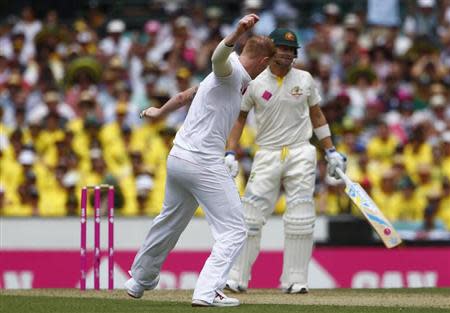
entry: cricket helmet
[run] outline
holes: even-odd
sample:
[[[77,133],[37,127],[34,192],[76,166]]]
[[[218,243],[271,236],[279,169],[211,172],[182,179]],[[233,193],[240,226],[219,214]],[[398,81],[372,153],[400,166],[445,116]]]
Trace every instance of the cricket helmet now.
[[[276,46],[280,46],[282,45],[297,48],[299,48],[299,46],[296,34],[292,31],[288,29],[284,28],[278,28],[271,32],[269,36]]]

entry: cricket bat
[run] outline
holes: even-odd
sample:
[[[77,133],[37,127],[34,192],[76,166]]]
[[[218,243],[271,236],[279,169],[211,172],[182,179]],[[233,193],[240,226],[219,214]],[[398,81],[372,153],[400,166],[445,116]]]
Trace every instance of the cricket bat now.
[[[337,168],[336,170],[338,174],[344,181],[346,186],[345,191],[352,201],[363,214],[377,233],[387,248],[392,248],[402,243],[402,241],[399,235],[392,225],[383,214],[374,202],[362,187],[361,185],[352,181],[341,169]]]

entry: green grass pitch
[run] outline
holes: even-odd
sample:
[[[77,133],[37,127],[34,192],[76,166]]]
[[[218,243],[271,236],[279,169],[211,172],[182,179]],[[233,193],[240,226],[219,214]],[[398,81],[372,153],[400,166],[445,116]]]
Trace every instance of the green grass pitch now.
[[[86,313],[119,312],[123,313],[156,312],[160,313],[171,312],[196,312],[206,310],[218,310],[222,312],[276,312],[341,313],[353,312],[370,313],[393,312],[417,313],[450,312],[450,289],[426,288],[428,289],[365,289],[355,290],[347,289],[313,290],[308,295],[286,295],[277,290],[262,289],[252,290],[245,294],[235,295],[241,300],[242,306],[231,308],[192,308],[190,305],[192,290],[158,290],[147,292],[142,299],[137,300],[128,297],[123,290],[107,291],[91,291],[81,292],[75,289],[44,289],[22,290],[0,290],[0,312],[31,313],[49,313],[53,312],[64,313]]]

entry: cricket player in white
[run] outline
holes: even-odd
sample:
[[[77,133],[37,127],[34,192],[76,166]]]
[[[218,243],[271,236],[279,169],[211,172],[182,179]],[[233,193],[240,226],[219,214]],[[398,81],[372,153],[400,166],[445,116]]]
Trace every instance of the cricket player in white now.
[[[345,171],[346,165],[346,158],[334,149],[328,124],[319,106],[320,98],[312,77],[308,72],[292,68],[293,61],[296,56],[298,47],[297,39],[294,33],[287,29],[276,29],[270,35],[276,46],[276,52],[269,67],[250,83],[242,102],[240,115],[230,135],[228,146],[232,150],[226,153],[226,164],[237,174],[237,162],[233,153],[236,149],[249,111],[253,108],[255,113],[257,131],[256,142],[259,148],[256,154],[243,200],[245,218],[248,228],[248,236],[245,246],[230,273],[227,288],[235,292],[241,292],[247,289],[252,266],[259,252],[262,227],[273,211],[282,184],[285,192],[287,203],[286,211],[283,217],[285,235],[283,269],[281,280],[281,287],[285,293],[308,293],[308,265],[312,254],[315,211],[313,199],[316,165],[316,149],[309,141],[314,131],[326,153],[328,164],[328,172],[331,176],[338,177],[335,171],[337,167]]]
[[[232,52],[234,43],[243,33],[252,28],[260,17],[250,13],[241,19],[235,31],[226,37],[218,46],[212,56],[213,72],[203,80],[198,88],[191,88],[172,98],[161,108],[150,108],[143,111],[140,115],[157,120],[192,100],[192,104],[183,125],[177,134],[167,162],[167,175],[164,204],[161,213],[155,218],[143,244],[136,256],[131,269],[131,277],[124,285],[131,297],[140,298],[145,290],[154,289],[158,283],[161,266],[168,254],[173,248],[199,205],[203,208],[215,241],[212,251],[199,276],[193,296],[192,306],[239,306],[239,300],[225,296],[222,292],[229,272],[244,243],[247,231],[243,215],[242,203],[232,177],[224,162],[226,140],[239,114],[242,95],[249,82],[266,68],[275,51],[274,43],[268,37],[256,36],[248,40],[240,56]]]

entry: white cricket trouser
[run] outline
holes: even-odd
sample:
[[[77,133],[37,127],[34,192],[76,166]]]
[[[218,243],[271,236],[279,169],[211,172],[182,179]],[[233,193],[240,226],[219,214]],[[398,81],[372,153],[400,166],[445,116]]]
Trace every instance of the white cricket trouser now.
[[[256,153],[252,167],[252,171],[248,182],[243,200],[245,217],[248,228],[248,237],[241,254],[231,270],[230,279],[246,289],[250,278],[251,268],[259,253],[261,236],[261,230],[267,219],[272,214],[282,186],[285,192],[287,206],[283,217],[285,229],[285,242],[283,268],[283,273],[281,279],[282,286],[287,288],[294,283],[299,283],[306,286],[308,266],[311,257],[313,242],[312,236],[315,217],[313,198],[315,182],[316,160],[316,148],[307,141],[292,147],[275,150],[263,148]]]
[[[223,163],[199,165],[170,155],[167,162],[167,175],[165,191],[165,197],[161,213],[155,218],[142,246],[136,256],[132,268],[132,275],[135,280],[144,286],[151,286],[160,273],[161,266],[168,254],[173,248],[192,217],[199,204],[203,208],[215,242],[212,251],[201,272],[194,291],[193,299],[199,299],[211,303],[216,295],[215,291],[223,288],[229,272],[245,241],[246,235],[246,227],[244,219],[242,206],[238,191],[228,171]]]

